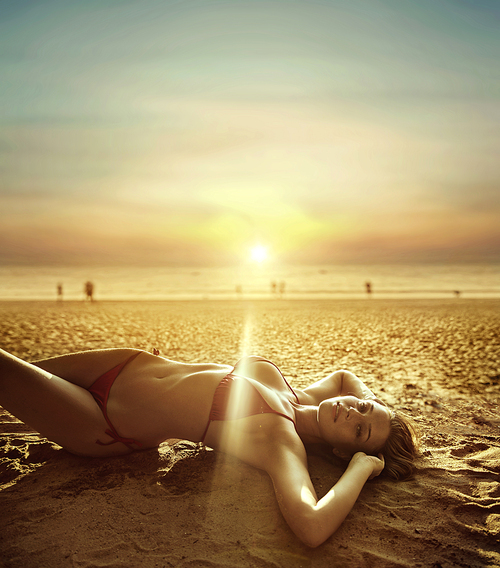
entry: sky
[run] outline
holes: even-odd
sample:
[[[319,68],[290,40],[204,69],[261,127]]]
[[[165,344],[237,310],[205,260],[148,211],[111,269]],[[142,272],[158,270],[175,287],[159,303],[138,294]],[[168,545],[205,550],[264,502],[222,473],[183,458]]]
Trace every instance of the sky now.
[[[97,0],[0,0],[0,264],[58,264],[231,265],[250,255],[257,245],[267,252],[267,262],[303,264],[500,262],[500,64],[500,3],[496,0]]]

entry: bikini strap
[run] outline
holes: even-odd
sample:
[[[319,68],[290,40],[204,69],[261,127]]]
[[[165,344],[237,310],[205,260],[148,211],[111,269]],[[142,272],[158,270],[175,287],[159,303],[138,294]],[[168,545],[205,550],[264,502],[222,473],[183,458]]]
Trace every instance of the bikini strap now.
[[[118,435],[118,434],[110,422],[108,420],[108,423],[113,430],[107,428],[105,431],[106,434],[113,438],[113,440],[109,442],[101,442],[100,440],[96,440],[96,444],[103,446],[107,446],[119,442],[124,443],[129,449],[134,450],[131,446],[132,443],[142,448],[143,444],[133,439],[129,438],[124,438]]]

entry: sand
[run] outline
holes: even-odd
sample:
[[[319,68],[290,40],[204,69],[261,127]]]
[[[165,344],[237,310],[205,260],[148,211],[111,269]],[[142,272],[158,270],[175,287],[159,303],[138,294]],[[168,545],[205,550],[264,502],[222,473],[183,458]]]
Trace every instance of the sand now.
[[[159,448],[120,458],[94,459],[73,456],[35,433],[3,410],[0,414],[0,566],[9,567],[267,567],[397,567],[500,566],[500,340],[500,301],[454,299],[389,301],[371,299],[352,301],[300,301],[120,303],[0,303],[0,347],[29,360],[86,349],[113,347],[159,348],[162,355],[178,360],[233,363],[244,353],[260,354],[276,362],[294,387],[304,387],[340,367],[354,371],[385,401],[412,416],[422,430],[422,451],[414,480],[397,483],[381,478],[368,482],[342,527],[320,547],[311,550],[299,542],[282,519],[267,474],[206,448],[188,442],[170,441]],[[340,476],[344,466],[328,452],[314,451],[310,456],[310,473],[319,494],[324,494]]]

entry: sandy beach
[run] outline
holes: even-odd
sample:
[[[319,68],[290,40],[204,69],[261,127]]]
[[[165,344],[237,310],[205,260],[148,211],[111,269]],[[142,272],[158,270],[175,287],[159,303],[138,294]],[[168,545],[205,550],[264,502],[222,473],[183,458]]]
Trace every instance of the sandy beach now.
[[[0,347],[29,361],[79,350],[116,347],[157,348],[164,357],[191,362],[209,361],[233,365],[243,353],[263,355],[277,364],[293,387],[302,388],[341,367],[357,373],[387,404],[412,416],[422,431],[422,447],[414,479],[398,483],[382,478],[368,482],[344,524],[325,544],[313,550],[300,543],[282,519],[267,474],[199,445],[176,440],[126,457],[102,459],[75,457],[45,439],[0,408],[0,566],[9,568],[74,567],[293,567],[471,567],[500,566],[500,300],[451,300],[254,301],[172,302],[0,302]],[[312,449],[309,462],[311,477],[320,496],[326,493],[346,466],[327,452]]]

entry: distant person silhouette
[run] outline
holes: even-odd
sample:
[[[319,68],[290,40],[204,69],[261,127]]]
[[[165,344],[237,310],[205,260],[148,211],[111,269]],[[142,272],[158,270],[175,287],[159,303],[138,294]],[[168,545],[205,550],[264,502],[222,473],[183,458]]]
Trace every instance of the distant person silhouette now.
[[[87,281],[84,288],[86,296],[86,299],[91,301],[92,303],[93,301],[94,285],[91,281]]]
[[[58,301],[62,301],[63,299],[63,287],[61,283],[57,284],[57,297]]]
[[[275,295],[277,291],[277,284],[275,280],[271,281],[271,291],[272,295]]]
[[[372,286],[370,281],[367,281],[365,284],[367,294],[370,295],[372,292]]]
[[[286,286],[286,282],[285,281],[281,281],[279,285],[279,294],[281,298],[284,295]]]

